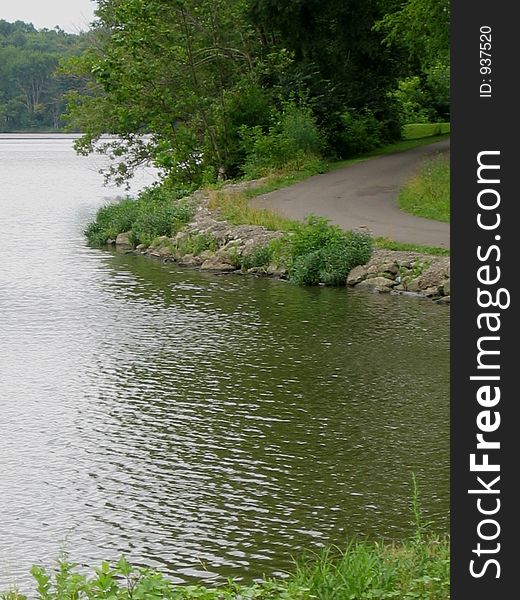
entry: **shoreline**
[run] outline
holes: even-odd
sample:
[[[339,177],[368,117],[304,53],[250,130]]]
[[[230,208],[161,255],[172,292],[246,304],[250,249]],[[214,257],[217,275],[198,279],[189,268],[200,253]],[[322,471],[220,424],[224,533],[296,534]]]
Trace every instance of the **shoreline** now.
[[[288,272],[285,267],[275,264],[247,266],[247,257],[266,248],[272,241],[280,239],[288,233],[281,231],[273,231],[258,225],[234,225],[222,218],[218,210],[209,209],[209,194],[199,190],[188,198],[196,207],[193,218],[174,237],[160,236],[148,246],[141,244],[136,247],[131,243],[130,232],[120,233],[115,240],[108,240],[107,245],[124,252],[142,255],[167,263],[176,263],[180,266],[216,273],[249,275],[287,280]],[[374,293],[380,293],[427,298],[438,304],[450,305],[450,257],[425,254],[416,251],[392,250],[375,248],[368,262],[351,270],[346,279],[345,286]],[[222,192],[239,193],[263,186],[265,180],[259,180],[228,184],[222,188]]]

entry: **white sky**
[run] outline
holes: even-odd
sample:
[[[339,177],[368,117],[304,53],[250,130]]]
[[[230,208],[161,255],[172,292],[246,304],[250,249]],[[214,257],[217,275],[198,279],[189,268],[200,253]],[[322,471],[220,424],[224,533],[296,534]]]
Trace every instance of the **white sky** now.
[[[53,28],[57,25],[69,33],[76,33],[87,30],[94,17],[94,11],[96,7],[96,2],[91,0],[0,0],[0,18],[10,22],[20,20],[33,23],[36,28]]]

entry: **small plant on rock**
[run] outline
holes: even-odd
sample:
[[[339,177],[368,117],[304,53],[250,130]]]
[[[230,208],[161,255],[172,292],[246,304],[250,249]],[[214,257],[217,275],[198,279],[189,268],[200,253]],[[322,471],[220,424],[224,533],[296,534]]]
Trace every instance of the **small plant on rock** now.
[[[218,240],[214,236],[207,234],[200,233],[186,236],[177,243],[177,249],[181,255],[191,254],[197,256],[201,254],[205,251],[211,251],[213,252],[217,250],[219,246]]]

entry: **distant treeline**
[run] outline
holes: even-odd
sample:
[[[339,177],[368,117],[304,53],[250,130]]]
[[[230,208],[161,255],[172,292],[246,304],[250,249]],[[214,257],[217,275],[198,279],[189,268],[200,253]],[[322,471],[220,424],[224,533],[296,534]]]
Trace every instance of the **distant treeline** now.
[[[31,24],[20,21],[12,23],[0,19],[0,131],[6,132],[17,131],[38,131],[59,130],[64,126],[63,115],[65,108],[64,93],[74,88],[77,84],[75,78],[55,74],[61,59],[80,54],[88,44],[89,34],[69,34],[58,28],[38,30]]]

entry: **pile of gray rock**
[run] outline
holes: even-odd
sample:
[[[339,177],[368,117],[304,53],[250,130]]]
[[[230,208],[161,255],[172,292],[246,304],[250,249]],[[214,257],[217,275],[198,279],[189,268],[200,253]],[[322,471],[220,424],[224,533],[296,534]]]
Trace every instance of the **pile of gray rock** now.
[[[395,293],[417,295],[427,297],[440,303],[450,304],[450,257],[427,255],[401,251],[375,250],[369,262],[365,265],[354,268],[349,274],[347,280],[347,285],[359,289],[381,293]]]
[[[160,236],[151,246],[140,245],[135,248],[136,252],[167,262],[176,262],[180,265],[210,271],[226,273],[242,270],[241,263],[242,257],[251,255],[254,251],[268,246],[270,242],[286,235],[280,231],[271,231],[262,226],[248,225],[234,225],[222,219],[208,208],[208,198],[202,196],[197,199],[197,207],[192,220],[179,232],[174,237]],[[245,272],[281,278],[286,278],[287,270],[274,264],[261,267],[252,267]],[[189,241],[201,237],[210,242],[212,249],[207,249],[197,253],[186,251]],[[121,233],[115,241],[116,248],[125,251],[133,251],[129,233]]]

